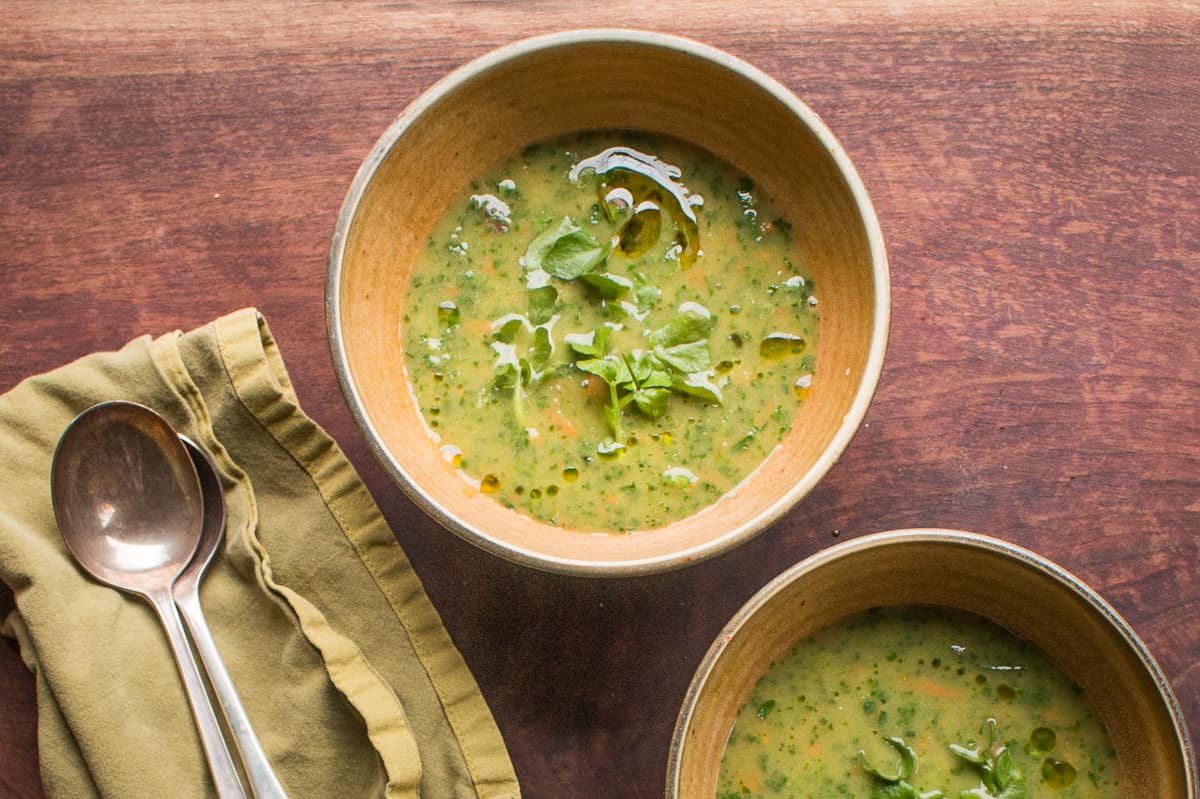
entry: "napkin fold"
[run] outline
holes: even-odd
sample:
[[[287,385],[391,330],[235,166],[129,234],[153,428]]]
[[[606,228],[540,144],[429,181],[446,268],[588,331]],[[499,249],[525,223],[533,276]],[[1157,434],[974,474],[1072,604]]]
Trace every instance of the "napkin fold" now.
[[[215,794],[167,640],[147,602],[92,581],[72,560],[56,527],[49,492],[50,463],[58,438],[75,415],[98,402],[121,398],[149,405],[211,454],[221,474],[228,514],[226,537],[201,586],[201,600],[214,637],[265,751],[291,797],[393,797],[517,799],[519,790],[507,751],[479,689],[369,493],[335,442],[302,412],[267,323],[254,309],[244,309],[191,332],[138,338],[117,352],[95,354],[20,384],[0,398],[0,576],[12,590],[16,608],[0,610],[0,631],[17,639],[23,660],[36,675],[40,766],[45,789],[51,797],[189,797]]]

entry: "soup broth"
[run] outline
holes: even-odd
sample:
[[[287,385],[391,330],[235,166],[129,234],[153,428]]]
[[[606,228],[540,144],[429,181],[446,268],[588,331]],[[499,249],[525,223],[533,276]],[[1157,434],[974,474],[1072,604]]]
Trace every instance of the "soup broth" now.
[[[411,278],[400,327],[408,378],[435,445],[468,484],[518,512],[569,529],[619,532],[656,528],[685,517],[722,497],[754,470],[790,430],[815,376],[818,333],[817,295],[790,223],[779,216],[751,179],[706,152],[676,140],[619,132],[591,132],[528,147],[476,181],[436,224]]]
[[[1116,799],[1121,796],[1115,755],[1102,724],[1078,689],[1036,650],[992,623],[967,614],[926,607],[883,608],[851,617],[799,643],[767,671],[736,718],[721,764],[717,799],[907,796],[1000,797]],[[986,770],[1006,775],[998,784],[986,784]],[[901,775],[909,752],[915,760],[910,774]],[[896,785],[902,781],[915,792],[908,794]]]

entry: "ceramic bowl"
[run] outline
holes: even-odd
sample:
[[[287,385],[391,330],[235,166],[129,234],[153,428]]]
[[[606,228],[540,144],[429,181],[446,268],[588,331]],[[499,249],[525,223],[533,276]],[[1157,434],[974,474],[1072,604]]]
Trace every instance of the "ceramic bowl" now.
[[[677,721],[669,758],[666,796],[670,799],[714,799],[721,757],[735,717],[761,675],[799,640],[847,616],[875,607],[920,604],[960,609],[984,616],[1037,647],[1081,688],[1106,725],[1117,754],[1126,799],[1197,799],[1195,756],[1180,709],[1159,667],[1132,629],[1115,610],[1077,578],[1046,559],[1009,543],[976,534],[942,530],[908,530],[867,536],[834,546],[801,562],[773,580],[740,609],[708,651],[692,682]]]
[[[600,30],[547,35],[503,47],[453,72],[414,101],[383,134],[355,176],[337,223],[329,260],[326,295],[328,330],[335,367],[350,409],[378,459],[416,503],[446,527],[487,550],[541,569],[596,575],[621,575],[670,569],[725,551],[761,531],[812,489],[844,450],[865,414],[882,369],[890,312],[889,276],[881,233],[869,197],[844,151],[818,117],[781,84],[721,51],[679,38],[639,32]],[[404,356],[397,330],[410,270],[441,210],[461,196],[471,180],[529,143],[586,129],[634,129],[673,136],[701,146],[750,175],[790,220],[804,220],[803,245],[821,295],[821,349],[816,378],[791,435],[754,475],[718,503],[675,524],[635,534],[589,534],[552,527],[503,508],[489,496],[468,489],[433,447],[406,382]]]

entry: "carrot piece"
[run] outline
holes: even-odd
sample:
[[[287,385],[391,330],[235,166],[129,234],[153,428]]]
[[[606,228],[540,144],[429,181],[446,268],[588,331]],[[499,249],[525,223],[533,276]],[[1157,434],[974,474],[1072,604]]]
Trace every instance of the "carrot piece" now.
[[[958,689],[933,680],[922,678],[916,678],[912,680],[912,684],[915,689],[927,695],[941,699],[958,699],[962,697],[962,692]]]
[[[564,414],[556,407],[552,406],[547,409],[546,414],[548,424],[551,424],[567,438],[575,438],[578,434],[578,430],[575,424]]]

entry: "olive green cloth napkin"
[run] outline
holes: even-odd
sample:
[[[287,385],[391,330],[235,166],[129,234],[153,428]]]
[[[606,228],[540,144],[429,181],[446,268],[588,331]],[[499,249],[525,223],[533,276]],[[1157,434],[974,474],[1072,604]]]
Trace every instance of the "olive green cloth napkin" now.
[[[118,352],[97,354],[22,383],[0,398],[0,574],[13,591],[16,608],[0,608],[1,630],[18,640],[23,659],[36,675],[41,769],[45,788],[51,797],[200,797],[214,792],[168,643],[148,603],[90,580],[72,561],[57,530],[49,494],[50,463],[57,440],[74,415],[97,402],[120,398],[148,404],[211,453],[222,475],[229,518],[224,548],[201,585],[201,599],[217,643],[257,734],[291,797],[394,797],[515,799],[520,793],[506,749],[479,689],[370,495],[337,445],[302,412],[266,322],[249,308],[186,334],[138,338]]]

